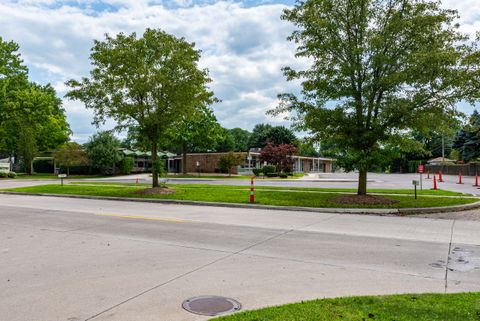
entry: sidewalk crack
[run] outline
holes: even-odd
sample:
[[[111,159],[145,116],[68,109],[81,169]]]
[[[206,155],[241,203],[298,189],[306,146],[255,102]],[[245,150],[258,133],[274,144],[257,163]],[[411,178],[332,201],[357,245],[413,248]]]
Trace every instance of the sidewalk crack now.
[[[454,228],[456,220],[454,219],[451,226],[451,233],[449,245],[446,262],[445,272],[445,276],[444,281],[445,279],[445,285],[444,292],[447,293],[448,283],[448,277],[449,265],[451,257],[450,258],[451,252],[452,244]]]

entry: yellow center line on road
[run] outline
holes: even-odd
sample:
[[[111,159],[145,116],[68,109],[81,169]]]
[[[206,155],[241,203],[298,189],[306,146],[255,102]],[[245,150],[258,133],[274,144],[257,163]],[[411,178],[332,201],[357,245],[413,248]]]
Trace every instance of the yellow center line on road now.
[[[194,221],[185,220],[169,218],[154,217],[140,216],[132,215],[112,214],[94,214],[97,216],[113,217],[117,218],[134,219],[144,220],[159,221],[171,222],[180,223],[194,223]]]

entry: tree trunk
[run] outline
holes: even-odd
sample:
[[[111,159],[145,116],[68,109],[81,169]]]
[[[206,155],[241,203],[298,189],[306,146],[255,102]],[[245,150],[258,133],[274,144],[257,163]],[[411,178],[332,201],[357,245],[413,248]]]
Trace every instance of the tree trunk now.
[[[187,173],[187,148],[186,144],[183,144],[182,147],[182,172],[185,176]]]
[[[359,172],[358,189],[357,194],[360,195],[366,195],[367,193],[367,170],[365,169],[361,169]]]
[[[69,170],[69,166],[67,166],[67,176],[70,176]]]
[[[152,188],[159,187],[159,183],[157,167],[157,144],[153,142],[151,150],[152,154],[151,158],[152,162]]]
[[[32,175],[33,171],[33,161],[31,160],[26,160],[25,169],[26,174],[31,175]]]

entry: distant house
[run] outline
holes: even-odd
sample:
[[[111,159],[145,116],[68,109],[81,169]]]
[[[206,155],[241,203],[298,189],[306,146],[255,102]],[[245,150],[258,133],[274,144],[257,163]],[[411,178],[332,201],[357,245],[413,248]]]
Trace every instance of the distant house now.
[[[438,165],[442,165],[455,164],[455,161],[450,159],[441,157],[437,157],[437,158],[432,159],[427,162],[430,165],[434,165],[432,166]]]

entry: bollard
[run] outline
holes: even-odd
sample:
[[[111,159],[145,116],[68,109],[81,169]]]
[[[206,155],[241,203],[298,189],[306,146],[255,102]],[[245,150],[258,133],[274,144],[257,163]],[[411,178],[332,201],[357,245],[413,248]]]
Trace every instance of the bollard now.
[[[252,175],[251,180],[250,198],[250,203],[254,203],[254,178]]]
[[[434,174],[433,181],[433,190],[437,190],[437,182],[436,177]]]
[[[479,186],[478,173],[476,173],[475,180],[475,185],[472,186],[477,187]]]
[[[444,182],[442,174],[442,172],[440,169],[438,176],[439,175],[438,183],[439,182]]]
[[[457,184],[463,184],[462,179],[462,174],[460,170],[459,175],[459,176]]]

